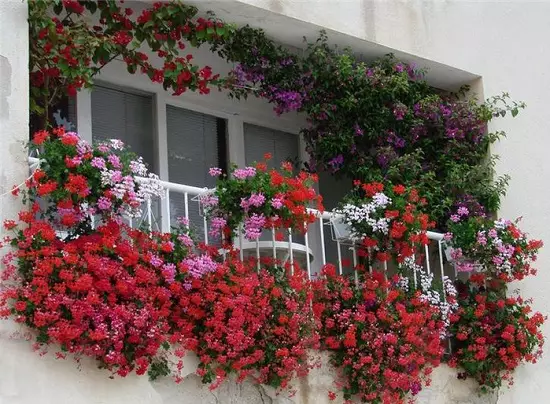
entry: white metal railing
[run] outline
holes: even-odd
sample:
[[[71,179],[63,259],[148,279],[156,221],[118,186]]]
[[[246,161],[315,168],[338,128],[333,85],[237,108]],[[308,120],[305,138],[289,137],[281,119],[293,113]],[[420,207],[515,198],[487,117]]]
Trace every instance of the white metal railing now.
[[[241,259],[247,256],[270,256],[290,263],[292,268],[295,262],[305,269],[310,277],[314,277],[326,263],[333,263],[337,268],[339,273],[354,273],[356,280],[358,276],[355,268],[360,261],[357,244],[334,237],[330,224],[336,214],[332,212],[321,212],[315,209],[308,209],[317,219],[309,225],[304,235],[298,235],[287,228],[284,241],[276,240],[276,230],[265,230],[260,240],[246,241],[241,232],[234,245],[240,250]],[[146,225],[147,229],[165,232],[169,231],[177,217],[183,217],[188,220],[197,237],[206,244],[215,244],[220,242],[210,237],[208,219],[200,213],[199,196],[212,190],[187,185],[161,181],[161,185],[164,191],[161,198],[146,201],[141,219],[128,219],[129,224],[133,226]],[[458,276],[454,267],[447,262],[444,251],[443,233],[427,232],[430,244],[425,246],[423,266],[426,271],[442,282],[444,275],[454,279]],[[380,270],[389,275],[396,271],[395,265],[384,263],[368,264],[368,271]],[[36,158],[29,158],[30,166],[34,169],[40,161]],[[150,179],[137,177],[138,181],[150,181]]]
[[[264,230],[262,238],[254,241],[246,241],[241,232],[234,245],[240,250],[241,259],[247,256],[269,256],[291,263],[299,263],[302,268],[306,269],[309,276],[315,276],[325,264],[330,263],[334,264],[340,273],[353,272],[357,279],[357,274],[354,269],[360,261],[357,244],[335,238],[330,225],[336,214],[332,212],[321,212],[315,209],[308,209],[316,218],[314,223],[310,224],[303,235],[295,234],[289,228],[284,233],[284,241],[276,240],[276,229]],[[173,211],[174,202],[179,200],[183,207],[182,216],[188,220],[197,233],[206,244],[216,244],[209,236],[209,221],[204,215],[200,215],[199,196],[212,190],[163,181],[160,183],[165,191],[162,200],[148,202],[142,220],[145,221],[150,229],[169,231],[171,224],[177,215]],[[431,243],[424,247],[423,267],[429,273],[433,273],[435,279],[442,281],[445,275],[453,279],[457,276],[454,266],[448,263],[444,253],[445,247],[442,233],[428,231],[428,237]],[[389,275],[395,272],[397,268],[387,263],[368,264],[368,271],[381,270]],[[160,207],[155,213],[155,206]],[[138,179],[144,182],[148,179]]]

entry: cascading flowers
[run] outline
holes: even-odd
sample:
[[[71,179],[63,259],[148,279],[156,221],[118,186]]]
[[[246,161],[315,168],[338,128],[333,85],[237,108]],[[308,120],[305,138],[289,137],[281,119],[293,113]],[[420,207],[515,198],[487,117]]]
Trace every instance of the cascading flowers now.
[[[443,352],[441,336],[445,334],[445,324],[439,304],[433,304],[424,291],[414,288],[404,289],[399,276],[388,281],[382,272],[362,273],[359,286],[347,277],[337,274],[334,266],[328,264],[323,270],[322,277],[314,283],[314,297],[313,310],[319,325],[322,346],[330,351],[332,362],[341,373],[338,383],[342,386],[344,399],[349,400],[356,397],[365,402],[390,404],[408,402],[411,395],[415,395],[429,382],[432,369],[440,364]],[[333,400],[336,395],[328,393]]]
[[[451,315],[451,331],[455,338],[450,365],[459,369],[459,378],[472,378],[478,382],[483,393],[498,388],[507,383],[513,384],[512,372],[522,363],[536,363],[541,356],[544,339],[541,328],[546,318],[542,313],[532,311],[530,302],[516,295],[508,296],[504,293],[482,287],[483,277],[473,276],[467,283],[459,283],[459,292],[458,299],[460,307],[457,313]]]

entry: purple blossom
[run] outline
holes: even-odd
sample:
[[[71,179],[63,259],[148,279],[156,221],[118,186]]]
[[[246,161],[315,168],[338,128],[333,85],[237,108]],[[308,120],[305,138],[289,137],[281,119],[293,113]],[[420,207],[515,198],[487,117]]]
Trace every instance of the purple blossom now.
[[[107,153],[111,150],[110,149],[108,145],[104,143],[102,143],[97,146],[98,150],[103,153]]]
[[[161,272],[165,280],[169,283],[173,283],[175,279],[176,271],[176,267],[173,263],[169,263],[164,265]]]
[[[163,260],[159,257],[155,255],[151,255],[150,260],[151,265],[152,265],[155,267],[159,267],[163,264]]]
[[[210,207],[217,206],[218,202],[218,197],[215,195],[208,193],[200,196],[200,203],[205,207]]]
[[[179,225],[187,227],[189,226],[189,219],[185,217],[181,216],[180,216],[176,218],[176,221],[178,224]]]
[[[283,202],[282,198],[274,197],[271,202],[271,206],[276,209],[279,209],[283,207]]]
[[[112,171],[110,180],[112,184],[116,184],[122,182],[123,178],[121,171]]]
[[[477,235],[477,243],[484,246],[485,245],[487,244],[487,239],[484,233],[485,232],[478,232]]]
[[[364,134],[364,132],[362,128],[357,124],[355,124],[354,127],[354,132],[356,136],[363,136]]]
[[[469,212],[469,210],[464,206],[460,206],[457,211],[458,215],[463,216],[468,216]]]
[[[187,258],[182,262],[188,269],[188,275],[194,278],[200,278],[206,274],[212,272],[216,271],[218,264],[209,256],[205,254],[191,258]]]
[[[192,247],[194,244],[193,240],[191,238],[188,234],[179,234],[177,238],[177,240],[185,246],[188,247]]]
[[[456,223],[460,221],[461,219],[459,215],[454,214],[450,216],[451,221],[455,222]]]
[[[107,159],[112,166],[117,169],[121,169],[122,167],[122,165],[118,156],[111,154],[110,154]]]
[[[213,217],[211,220],[211,228],[209,234],[214,237],[221,235],[223,229],[226,225],[227,223],[226,219],[225,219],[221,217]]]
[[[422,389],[421,384],[415,381],[416,382],[411,383],[410,390],[412,395],[415,395],[419,393]]]
[[[261,193],[253,193],[248,199],[249,206],[259,207],[263,205],[266,199],[264,195]]]

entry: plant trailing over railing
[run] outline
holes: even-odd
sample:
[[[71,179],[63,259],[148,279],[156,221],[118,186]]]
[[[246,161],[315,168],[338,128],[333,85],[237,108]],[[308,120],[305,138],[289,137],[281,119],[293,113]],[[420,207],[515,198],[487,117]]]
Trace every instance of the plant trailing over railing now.
[[[230,374],[235,373],[239,382],[249,377],[260,383],[270,385],[276,388],[287,388],[293,378],[306,375],[313,364],[308,356],[308,350],[317,347],[318,339],[311,312],[312,293],[307,275],[304,271],[298,270],[291,272],[269,260],[263,261],[259,270],[255,260],[241,262],[233,252],[225,263],[212,272],[193,282],[188,295],[179,302],[185,308],[186,314],[182,329],[187,331],[183,336],[183,346],[196,353],[200,361],[198,372],[204,383],[212,383],[211,388],[218,387]]]
[[[452,315],[452,333],[455,337],[455,345],[450,365],[460,368],[460,378],[471,377],[479,383],[483,392],[499,388],[504,383],[513,384],[512,372],[522,363],[535,363],[541,357],[544,340],[541,329],[545,317],[539,312],[532,313],[529,303],[518,296],[507,297],[505,293],[482,287],[485,280],[477,274],[472,276],[471,281],[459,285],[459,297],[460,308],[457,314]]]
[[[3,288],[0,294],[0,314],[3,318],[10,316],[34,330],[35,348],[45,352],[50,346],[59,349],[58,358],[70,354],[80,357],[86,356],[96,359],[101,367],[123,376],[133,371],[141,375],[151,370],[152,364],[168,353],[170,337],[179,329],[173,315],[178,310],[178,300],[185,290],[183,284],[188,277],[183,273],[180,260],[192,254],[187,234],[181,228],[178,234],[150,234],[124,226],[112,219],[96,229],[71,240],[60,240],[51,222],[39,219],[34,215],[41,209],[37,207],[32,212],[21,212],[20,223],[6,222],[5,227],[16,232],[9,242],[16,249],[4,257]]]
[[[43,130],[36,133],[30,145],[31,154],[36,152],[42,163],[27,182],[26,198],[33,202],[40,198],[47,208],[39,212],[43,217],[60,228],[69,228],[77,232],[83,227],[89,227],[94,216],[103,219],[125,215],[138,218],[141,214],[141,207],[145,200],[154,196],[160,196],[162,191],[158,176],[149,172],[142,159],[125,149],[123,142],[114,139],[97,145],[93,147],[73,132],[65,132],[61,127],[50,132]],[[135,180],[136,176],[148,179],[139,183]]]
[[[428,86],[420,70],[389,57],[369,63],[358,62],[350,51],[341,52],[330,46],[324,34],[300,57],[277,45],[260,30],[248,27],[235,28],[212,16],[196,19],[197,9],[176,1],[154,4],[137,15],[116,1],[36,0],[29,3],[31,109],[48,129],[52,106],[63,96],[92,85],[94,77],[111,61],[121,59],[133,75],[138,70],[177,95],[189,90],[207,94],[213,84],[228,90],[230,96],[241,98],[253,93],[273,103],[278,114],[296,110],[306,114],[310,125],[302,130],[311,159],[309,167],[360,180],[348,202],[361,206],[342,210],[354,232],[364,240],[360,253],[381,261],[397,259],[402,273],[390,282],[357,266],[359,286],[327,268],[325,277],[316,282],[314,296],[299,269],[291,277],[275,263],[252,264],[238,261],[232,251],[226,263],[218,262],[217,252],[197,250],[185,226],[170,234],[153,234],[121,226],[122,214],[136,214],[141,202],[158,193],[156,177],[139,184],[135,177],[147,174],[142,161],[124,152],[117,141],[92,148],[73,134],[58,130],[36,134],[33,147],[40,151],[41,166],[27,182],[29,211],[20,212],[19,223],[7,221],[5,227],[16,232],[10,241],[15,250],[5,257],[4,287],[0,294],[1,317],[11,317],[34,329],[38,346],[59,345],[64,352],[96,358],[102,366],[123,376],[132,371],[158,376],[172,371],[164,348],[173,348],[178,358],[188,349],[200,354],[202,379],[217,384],[231,372],[282,388],[309,368],[305,348],[316,346],[316,332],[320,331],[322,343],[334,352],[333,359],[343,372],[345,398],[355,395],[374,402],[397,402],[418,391],[441,356],[440,336],[446,335],[449,317],[457,349],[451,362],[487,389],[496,388],[521,361],[532,362],[540,356],[542,314],[530,315],[523,300],[506,298],[507,283],[533,273],[530,265],[542,243],[527,240],[514,223],[477,218],[497,210],[508,177],[494,178],[494,156],[487,156],[489,146],[504,134],[486,132],[486,123],[498,116],[515,115],[525,104],[510,102],[507,93],[480,104],[459,94],[443,96]],[[233,172],[233,178],[221,178],[208,212],[219,230],[235,230],[243,222],[249,238],[256,239],[264,227],[302,228],[313,220],[305,208],[313,201],[320,201],[311,188],[314,175],[269,171],[262,164]],[[431,218],[443,230],[448,217],[456,259],[460,252],[484,269],[473,273],[458,301],[460,307],[456,316],[452,290],[445,280],[442,289],[433,287],[431,277],[419,271],[413,256],[416,247],[424,245]],[[229,77],[219,78],[209,66],[197,67],[183,49],[207,43],[224,59],[238,64]],[[310,329],[309,305],[312,299],[318,330]],[[148,47],[161,61],[157,67],[143,49]],[[91,225],[93,214],[101,218],[95,231]],[[69,237],[57,237],[58,229],[68,230]],[[244,325],[249,334],[238,333]],[[419,284],[410,280],[415,273]]]
[[[354,231],[364,239],[363,246],[376,251],[375,260],[398,262],[398,272],[388,280],[385,273],[369,272],[360,263],[354,268],[358,275],[355,281],[327,266],[319,279],[311,282],[297,265],[284,267],[272,260],[242,261],[228,244],[224,262],[216,248],[195,246],[185,220],[170,233],[154,233],[128,228],[122,222],[132,195],[140,191],[141,183],[135,176],[142,172],[140,160],[126,154],[118,140],[90,147],[74,134],[58,130],[53,133],[41,131],[33,139],[41,149],[42,168],[28,180],[24,194],[31,209],[20,212],[19,222],[6,221],[4,226],[15,234],[8,240],[13,248],[4,258],[3,288],[0,293],[0,316],[25,324],[33,331],[37,348],[59,347],[59,358],[71,354],[95,358],[101,366],[123,377],[131,372],[148,373],[151,378],[172,374],[179,380],[185,352],[195,352],[199,358],[198,374],[214,389],[233,373],[239,382],[247,378],[279,388],[290,387],[293,377],[305,375],[314,364],[307,351],[321,346],[331,350],[333,362],[341,372],[345,399],[356,396],[374,402],[403,402],[409,394],[416,394],[428,380],[432,368],[442,360],[443,340],[450,335],[458,339],[457,344],[481,344],[478,335],[468,327],[488,320],[495,335],[500,332],[489,312],[472,320],[469,299],[462,297],[457,314],[456,291],[446,277],[441,286],[415,262],[424,247],[429,220],[421,211],[422,199],[414,189],[377,183],[357,184],[355,198],[369,215],[351,220]],[[317,199],[308,182],[315,177],[304,174],[293,177],[289,166],[284,164],[282,172],[265,170],[265,162],[232,173],[234,177],[220,179],[215,195],[219,196],[217,207],[223,206],[225,214],[234,214],[235,225],[245,218],[242,205],[250,206],[250,196],[263,194],[266,199],[258,207],[268,218],[277,213],[283,227],[302,227],[308,220],[306,204]],[[515,326],[517,353],[503,359],[501,339],[486,338],[488,356],[471,358],[469,347],[457,349],[452,363],[487,387],[498,386],[498,377],[506,374],[502,363],[511,369],[519,363],[536,359],[543,340],[538,331],[543,319],[539,314],[529,318],[520,301],[504,319]],[[103,211],[95,229],[84,219],[65,222],[62,228],[70,235],[62,238],[57,231],[67,204],[69,200],[79,217]],[[123,170],[131,187],[117,194],[117,181],[105,183],[115,170]],[[387,221],[387,232],[377,233],[369,219]],[[281,196],[283,205],[268,213],[265,203]],[[495,364],[491,380],[481,378],[481,370]],[[101,197],[112,198],[110,208],[99,209]],[[476,273],[471,279],[483,282],[483,276]],[[384,202],[367,209],[373,201]],[[79,174],[83,181],[70,180]],[[486,309],[478,307],[473,315]]]
[[[204,195],[200,200],[206,215],[210,218],[212,231],[217,235],[224,231],[231,236],[242,225],[247,239],[254,240],[259,238],[263,229],[291,229],[298,230],[303,232],[315,219],[314,215],[308,212],[308,207],[315,206],[322,211],[321,197],[317,195],[313,187],[317,180],[317,176],[302,171],[294,177],[292,164],[288,162],[282,163],[281,170],[268,170],[267,163],[272,157],[267,153],[264,162],[256,163],[254,167],[237,168],[233,167],[228,177],[222,174],[221,168],[210,168],[210,175],[218,177],[218,183],[214,192]]]
[[[318,319],[323,346],[330,351],[333,364],[342,371],[341,380],[345,400],[358,396],[363,402],[382,403],[404,403],[409,395],[416,395],[430,379],[431,370],[440,364],[443,352],[441,336],[446,334],[446,326],[441,315],[440,307],[413,286],[409,279],[397,276],[388,282],[383,273],[361,273],[360,287],[345,277],[337,275],[335,266],[327,265],[323,270],[323,277],[314,283],[314,300],[313,309]],[[428,290],[432,285],[425,285]]]
[[[385,185],[377,182],[367,183],[355,181],[353,190],[344,199],[340,208],[337,208],[336,213],[342,215],[342,221],[349,229],[353,238],[370,252],[371,259],[383,262],[395,261],[401,263],[416,252],[417,248],[428,244],[427,230],[435,225],[427,215],[421,211],[426,202],[419,195],[416,189],[407,188],[402,185]],[[360,253],[365,254],[364,248]]]
[[[451,253],[457,270],[461,272],[473,272],[476,268],[476,264],[483,266],[483,275],[487,281],[498,281],[506,283],[523,279],[526,275],[536,275],[536,270],[531,265],[537,258],[537,253],[542,246],[542,241],[528,239],[527,235],[518,228],[518,221],[514,222],[507,220],[494,220],[483,217],[468,217],[468,209],[462,206],[452,216],[448,227],[450,232],[447,237],[447,242],[453,248]]]

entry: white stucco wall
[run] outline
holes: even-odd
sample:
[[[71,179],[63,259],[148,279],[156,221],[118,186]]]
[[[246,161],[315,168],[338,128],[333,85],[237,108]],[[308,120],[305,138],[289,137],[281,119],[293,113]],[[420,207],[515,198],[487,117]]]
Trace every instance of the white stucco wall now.
[[[292,18],[285,20],[289,27],[298,20],[373,42],[392,49],[469,72],[461,77],[481,76],[485,96],[508,91],[517,99],[527,102],[529,108],[514,119],[506,119],[495,123],[491,129],[507,130],[509,137],[494,149],[501,155],[500,171],[512,174],[512,182],[501,212],[506,217],[524,216],[524,227],[535,236],[550,242],[550,211],[546,210],[546,198],[550,193],[544,183],[550,172],[546,156],[550,141],[545,109],[550,77],[546,70],[550,59],[550,48],[544,44],[550,33],[548,22],[550,4],[538,2],[440,1],[294,0],[243,0],[225,2],[241,4],[240,12],[259,8],[266,17],[274,13]],[[126,403],[180,404],[193,403],[327,403],[326,391],[332,388],[327,370],[315,371],[308,379],[298,384],[298,393],[291,402],[286,396],[276,396],[267,389],[246,385],[238,387],[229,383],[213,394],[201,386],[196,376],[190,375],[178,386],[167,379],[151,384],[144,378],[109,379],[107,374],[96,369],[93,363],[85,360],[78,369],[73,361],[58,361],[48,356],[40,357],[31,351],[29,342],[10,337],[13,327],[7,322],[1,322],[0,330],[0,404],[69,403],[73,404]],[[0,194],[8,191],[13,184],[22,182],[27,174],[25,152],[22,146],[28,135],[28,91],[26,5],[19,0],[0,0],[0,140]],[[550,394],[550,354],[539,364],[518,370],[514,387],[495,396],[479,398],[473,394],[473,385],[456,380],[454,372],[444,367],[437,369],[432,387],[422,392],[418,401],[422,403],[543,403]],[[162,94],[162,101],[205,110],[215,109],[225,116],[238,116],[236,124],[243,120],[271,122],[288,130],[299,127],[297,117],[286,117],[280,120],[271,115],[270,107],[257,102],[239,103],[230,101],[218,93],[206,98],[188,93],[179,100]],[[539,276],[519,283],[524,295],[534,297],[536,309],[550,313],[550,273],[544,269],[550,264],[550,248],[541,254]],[[121,67],[113,64],[106,69],[101,78],[124,85],[137,86],[155,93],[157,88],[146,80],[127,75]],[[0,199],[0,221],[14,216],[19,208],[8,196]],[[199,62],[208,59],[209,54],[198,52]],[[438,80],[445,80],[444,69],[440,69]],[[260,26],[262,19],[249,21]],[[550,326],[546,326],[546,335],[550,337]],[[193,370],[191,358],[187,370]]]

